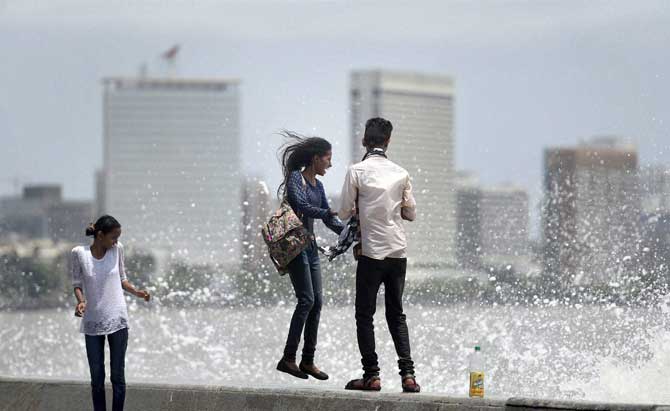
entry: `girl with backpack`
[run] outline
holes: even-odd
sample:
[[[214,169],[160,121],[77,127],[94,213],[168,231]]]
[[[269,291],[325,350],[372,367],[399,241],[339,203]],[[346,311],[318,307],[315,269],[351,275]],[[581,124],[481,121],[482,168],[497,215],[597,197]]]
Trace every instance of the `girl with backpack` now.
[[[322,300],[322,286],[320,264],[317,245],[313,233],[313,219],[321,219],[326,226],[339,235],[343,228],[343,224],[337,217],[337,213],[331,210],[322,184],[316,177],[325,175],[327,169],[331,167],[332,147],[328,141],[319,137],[304,137],[296,133],[285,131],[281,134],[289,140],[280,150],[280,155],[283,173],[283,180],[278,190],[278,195],[283,194],[294,211],[299,217],[310,236],[309,246],[289,263],[287,267],[297,300],[297,304],[291,320],[283,356],[277,366],[277,370],[284,372],[296,377],[306,379],[310,376],[320,380],[327,380],[329,376],[314,364],[314,359]],[[300,365],[296,365],[296,353],[304,328],[304,343]]]

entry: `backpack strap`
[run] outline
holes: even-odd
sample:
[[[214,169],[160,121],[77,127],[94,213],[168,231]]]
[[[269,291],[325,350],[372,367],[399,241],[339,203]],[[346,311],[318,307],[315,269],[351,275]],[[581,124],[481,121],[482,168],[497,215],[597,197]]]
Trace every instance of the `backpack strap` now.
[[[272,253],[268,253],[268,255],[279,274],[282,275],[286,274],[288,272],[288,268],[286,267],[281,267],[278,262],[271,254]]]

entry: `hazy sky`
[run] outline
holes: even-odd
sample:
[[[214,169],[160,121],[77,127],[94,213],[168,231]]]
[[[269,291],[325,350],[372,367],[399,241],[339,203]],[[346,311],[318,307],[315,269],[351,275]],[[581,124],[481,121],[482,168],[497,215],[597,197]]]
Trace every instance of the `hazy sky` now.
[[[262,174],[275,186],[280,176],[275,151],[279,139],[273,133],[283,127],[326,137],[335,144],[333,171],[322,180],[331,192],[339,190],[349,151],[348,75],[351,69],[379,68],[423,71],[451,75],[455,80],[455,144],[457,168],[478,171],[484,183],[513,182],[529,189],[533,203],[539,201],[543,147],[570,144],[594,135],[614,134],[628,137],[638,144],[642,163],[657,162],[670,163],[670,7],[666,1],[558,1],[310,2],[119,0],[0,0],[0,195],[12,194],[14,177],[24,183],[61,182],[68,198],[93,198],[95,170],[102,165],[101,77],[136,74],[143,61],[149,65],[149,73],[162,74],[159,54],[177,42],[182,46],[178,59],[178,72],[181,76],[238,78],[242,80],[242,134],[245,171]]]

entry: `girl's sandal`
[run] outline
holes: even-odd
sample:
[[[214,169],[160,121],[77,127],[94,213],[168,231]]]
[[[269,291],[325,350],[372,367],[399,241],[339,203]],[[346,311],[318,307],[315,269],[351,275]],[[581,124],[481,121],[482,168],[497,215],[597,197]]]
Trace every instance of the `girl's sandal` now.
[[[287,362],[283,359],[281,359],[277,365],[276,369],[279,371],[287,373],[295,377],[303,379],[308,379],[308,375],[302,371],[296,366],[296,368],[295,369],[289,366]]]
[[[330,377],[326,373],[320,370],[315,366],[312,364],[308,364],[300,362],[299,369],[306,374],[315,378],[319,380],[326,380]]]

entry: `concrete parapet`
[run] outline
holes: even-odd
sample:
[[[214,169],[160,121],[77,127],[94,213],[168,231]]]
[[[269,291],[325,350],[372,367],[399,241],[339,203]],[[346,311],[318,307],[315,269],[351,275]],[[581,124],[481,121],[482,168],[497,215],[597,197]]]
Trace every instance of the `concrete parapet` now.
[[[635,405],[558,401],[513,398],[507,399],[481,399],[457,398],[427,394],[375,393],[338,390],[273,388],[249,388],[205,386],[138,384],[128,384],[125,410],[131,411],[252,411],[261,410],[284,411],[365,411],[369,410],[382,411],[493,411],[498,410],[519,411],[542,410],[561,410],[670,411],[670,407],[654,405]],[[86,410],[91,408],[90,385],[85,382],[0,378],[0,411],[59,411]],[[111,387],[108,387],[107,401],[111,401]]]

